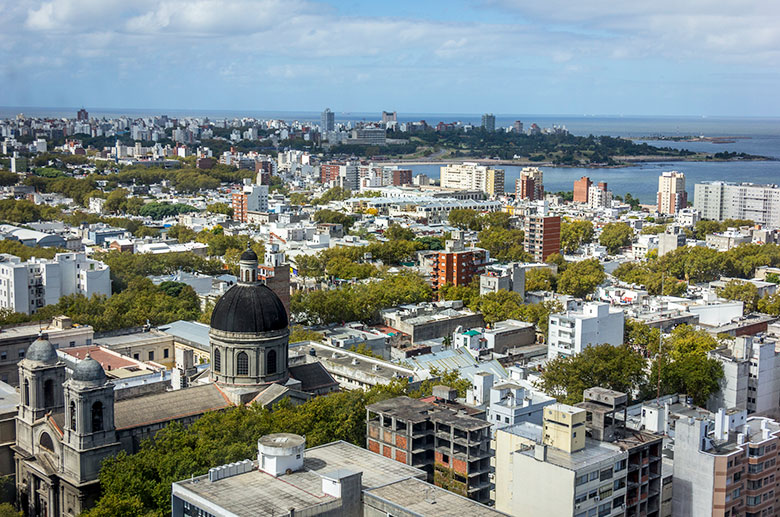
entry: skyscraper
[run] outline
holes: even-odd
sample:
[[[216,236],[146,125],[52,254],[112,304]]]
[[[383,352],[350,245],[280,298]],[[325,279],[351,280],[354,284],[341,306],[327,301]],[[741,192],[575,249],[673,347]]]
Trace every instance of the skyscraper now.
[[[393,112],[383,111],[382,114],[382,122],[386,124],[386,123],[391,122],[396,122],[397,120],[397,114],[394,110]]]
[[[88,112],[83,108],[77,112],[77,120],[80,121],[88,121],[89,119]]]
[[[544,196],[543,174],[542,170],[536,167],[526,167],[522,169],[520,178],[516,182],[516,196],[518,199],[535,200],[542,200]]]
[[[326,108],[321,115],[321,129],[323,132],[328,131],[335,131],[335,118],[334,113],[329,109],[331,108]]]
[[[488,131],[495,131],[495,116],[491,113],[487,113],[482,115],[482,119],[481,126]]]
[[[677,171],[668,171],[663,173],[659,178],[659,185],[657,197],[657,211],[662,214],[674,214],[678,211],[687,207],[687,193],[685,190],[685,174]]]
[[[579,203],[588,203],[588,195],[589,189],[592,183],[588,176],[584,176],[574,182],[573,195],[573,201]]]

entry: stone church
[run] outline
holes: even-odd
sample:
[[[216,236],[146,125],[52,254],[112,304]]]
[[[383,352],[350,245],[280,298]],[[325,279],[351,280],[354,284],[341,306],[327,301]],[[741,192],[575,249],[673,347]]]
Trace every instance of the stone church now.
[[[258,280],[258,257],[248,249],[240,257],[240,280],[215,304],[210,325],[211,365],[206,382],[189,388],[119,400],[115,400],[114,387],[100,364],[89,356],[77,364],[69,375],[54,346],[43,336],[31,344],[19,366],[21,398],[17,416],[15,454],[17,495],[20,506],[27,515],[52,517],[77,515],[94,504],[99,495],[98,476],[102,460],[121,451],[136,453],[142,440],[152,436],[171,421],[190,423],[205,413],[240,404],[255,403],[268,406],[286,397],[297,403],[336,390],[339,385],[319,363],[288,366],[288,319],[286,310],[279,297]]]

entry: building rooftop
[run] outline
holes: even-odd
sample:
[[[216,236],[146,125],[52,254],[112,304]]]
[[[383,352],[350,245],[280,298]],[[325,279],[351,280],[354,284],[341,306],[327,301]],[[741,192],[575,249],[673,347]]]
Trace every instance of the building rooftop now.
[[[206,352],[210,352],[209,326],[203,323],[179,320],[166,325],[158,327],[159,330],[173,336],[176,340],[183,343]]]
[[[408,478],[403,480],[390,483],[380,487],[367,490],[364,494],[364,500],[367,505],[373,506],[372,501],[379,501],[389,503],[390,507],[402,507],[407,512],[412,512],[416,515],[431,517],[461,517],[465,515],[472,516],[501,516],[505,514],[447,490],[435,486],[415,478]]]
[[[395,397],[395,398],[372,404],[366,407],[369,411],[389,415],[408,422],[414,423],[432,420],[446,423],[465,430],[475,430],[490,427],[489,423],[484,420],[467,415],[465,411],[450,409],[427,402],[405,396]]]
[[[364,489],[375,488],[411,477],[425,478],[425,472],[342,441],[305,450],[303,470],[276,477],[256,469],[249,472],[210,482],[207,474],[174,484],[174,492],[178,486],[205,499],[235,515],[258,516],[287,515],[291,507],[299,510],[337,500],[322,491],[322,477],[332,477],[335,471],[348,470],[354,472],[362,472],[362,484]]]

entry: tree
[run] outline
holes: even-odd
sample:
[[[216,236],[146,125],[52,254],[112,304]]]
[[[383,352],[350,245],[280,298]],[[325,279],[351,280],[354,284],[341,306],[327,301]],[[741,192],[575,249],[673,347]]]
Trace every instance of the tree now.
[[[708,358],[707,353],[719,346],[718,340],[706,332],[684,324],[676,327],[668,338],[664,339],[660,352],[657,345],[650,345],[650,353],[655,355],[650,374],[651,383],[656,382],[660,368],[661,389],[662,393],[685,393],[692,397],[696,405],[705,405],[711,395],[720,389],[720,382],[723,377],[722,365],[716,360]],[[651,388],[650,392],[656,391]]]
[[[523,247],[524,232],[521,230],[489,226],[479,232],[478,237],[478,246],[485,249],[490,253],[491,257],[503,262],[522,261],[531,261],[530,255],[526,253]]]
[[[589,259],[573,263],[559,276],[557,287],[559,293],[571,295],[576,297],[583,298],[594,291],[599,284],[604,281],[606,277],[604,270],[598,259]]]
[[[392,223],[384,233],[384,236],[390,240],[405,240],[409,241],[414,239],[415,235],[413,231],[407,228],[405,228],[396,223]]]
[[[612,254],[617,253],[620,249],[630,245],[633,238],[633,231],[629,225],[625,223],[615,222],[605,225],[599,238],[599,243],[607,248],[607,251]]]
[[[229,217],[233,217],[233,212],[234,212],[232,207],[226,203],[214,203],[207,205],[207,211],[211,213],[220,214],[224,214]]]
[[[353,217],[330,209],[322,209],[315,212],[313,219],[318,223],[328,223],[341,224],[345,229],[349,229],[355,221]]]
[[[438,292],[438,296],[439,300],[462,300],[465,306],[470,306],[479,299],[480,295],[478,279],[476,277],[468,286],[460,285],[456,286],[448,283],[439,287]]]
[[[584,220],[570,221],[563,219],[561,226],[561,249],[566,253],[570,254],[576,252],[580,246],[591,242],[593,238],[594,232],[593,224],[589,221]]]
[[[483,223],[479,214],[476,210],[470,209],[454,209],[449,212],[448,219],[450,224],[464,230],[478,231],[482,229]]]
[[[547,364],[542,372],[538,387],[548,394],[567,404],[572,404],[582,401],[583,391],[588,388],[598,386],[626,393],[631,397],[638,387],[643,386],[645,382],[644,368],[645,362],[642,356],[627,345],[615,346],[604,344],[586,347],[580,354],[567,357],[560,356]]]
[[[557,280],[555,274],[548,268],[537,267],[526,270],[525,283],[525,291],[553,291]]]
[[[767,314],[774,316],[780,316],[780,295],[776,294],[763,297],[758,301],[757,306],[758,311]]]
[[[758,306],[759,298],[757,287],[753,283],[737,280],[729,280],[723,288],[718,289],[718,294],[722,297],[729,300],[742,301],[744,305],[743,308],[744,314],[748,314],[754,312]]]
[[[290,330],[289,343],[295,343],[305,341],[323,341],[323,334],[306,328],[300,325],[291,325]]]

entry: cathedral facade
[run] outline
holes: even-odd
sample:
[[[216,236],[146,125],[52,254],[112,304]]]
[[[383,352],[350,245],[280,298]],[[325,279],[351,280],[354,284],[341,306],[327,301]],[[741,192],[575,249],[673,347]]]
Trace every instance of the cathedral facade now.
[[[143,439],[151,437],[171,421],[190,423],[206,412],[220,410],[238,404],[257,403],[268,406],[286,397],[297,403],[336,390],[338,385],[319,363],[289,367],[287,363],[289,334],[287,313],[279,297],[258,280],[258,259],[254,252],[247,250],[240,257],[240,280],[215,305],[211,321],[211,367],[207,381],[189,388],[116,401],[113,384],[100,364],[89,356],[77,364],[69,376],[54,346],[43,336],[31,344],[19,366],[21,395],[16,424],[15,456],[17,500],[27,516],[74,516],[94,505],[100,493],[98,475],[103,460],[122,451],[136,453]]]

